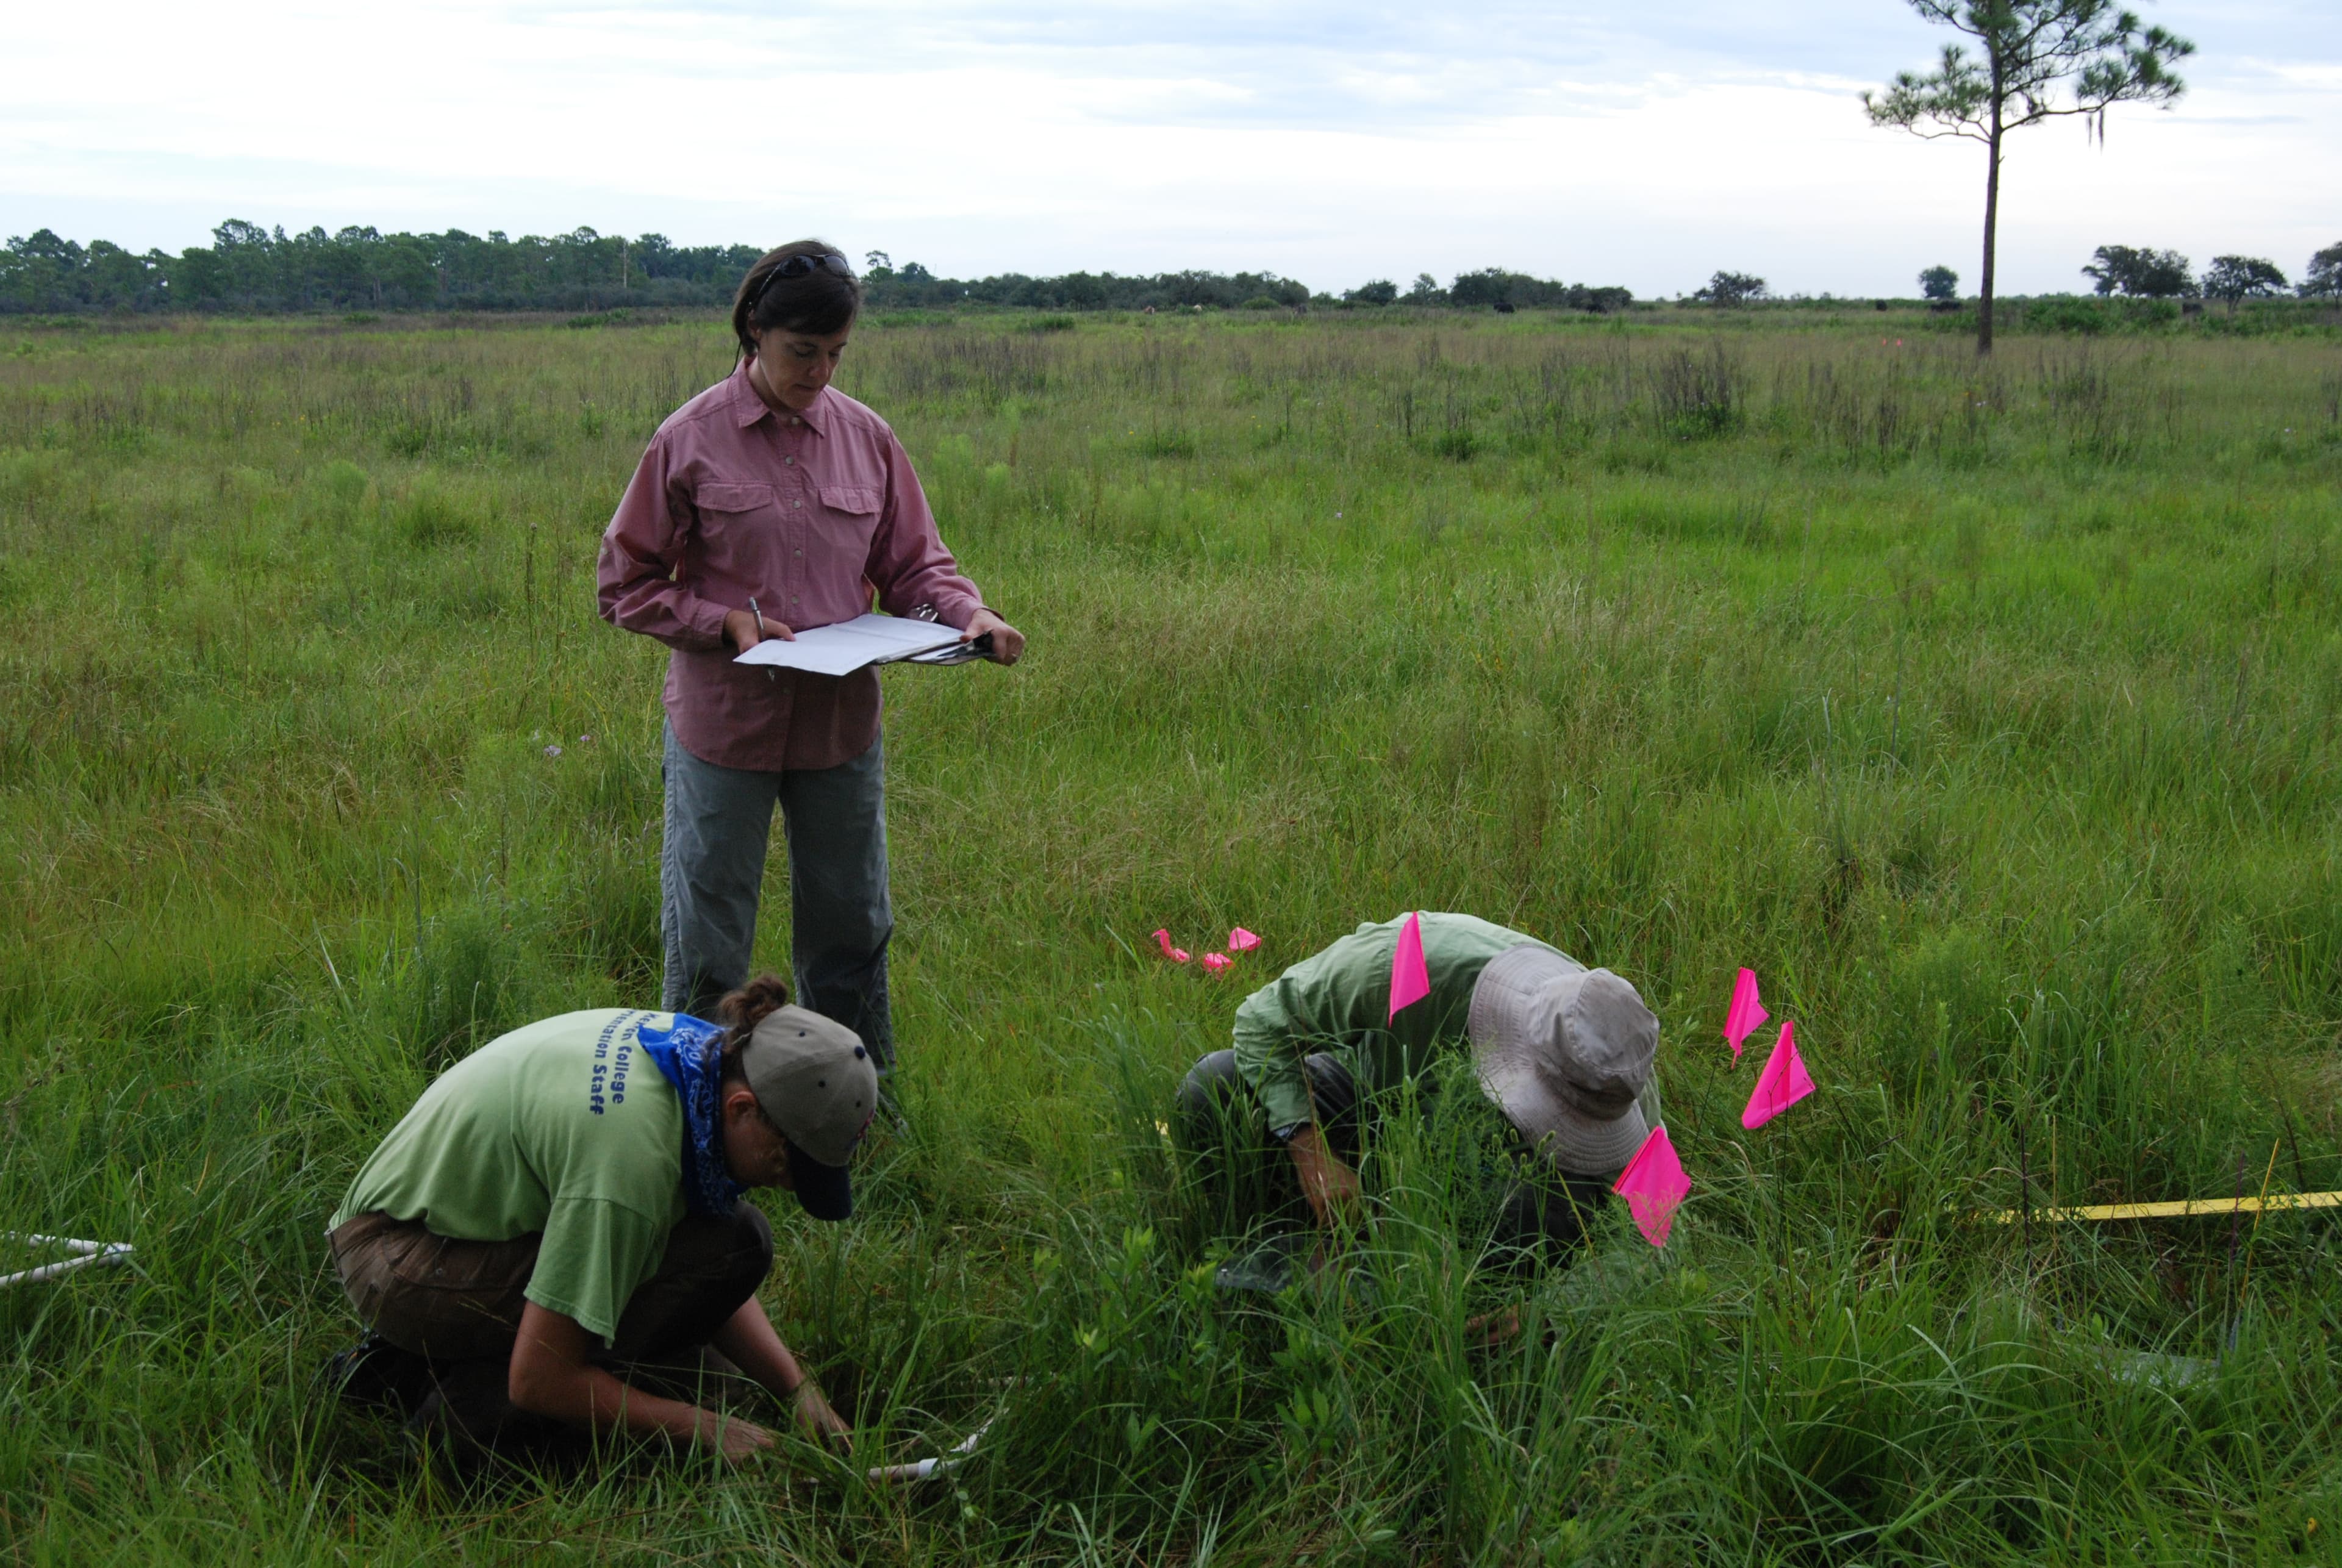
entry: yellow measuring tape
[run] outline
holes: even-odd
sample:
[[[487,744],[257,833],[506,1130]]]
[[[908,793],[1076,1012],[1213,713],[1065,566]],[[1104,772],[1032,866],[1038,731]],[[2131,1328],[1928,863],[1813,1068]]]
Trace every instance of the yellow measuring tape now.
[[[2029,1218],[2043,1222],[2089,1222],[2247,1213],[2342,1207],[2342,1191],[2145,1203],[2114,1203],[2076,1207],[2035,1208]],[[1982,1213],[1977,1217],[1990,1223],[2016,1224],[2027,1217],[2023,1210],[2010,1209]]]

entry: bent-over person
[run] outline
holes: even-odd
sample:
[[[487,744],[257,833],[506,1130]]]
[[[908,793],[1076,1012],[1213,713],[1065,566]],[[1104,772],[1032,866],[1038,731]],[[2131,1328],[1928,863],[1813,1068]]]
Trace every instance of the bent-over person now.
[[[1394,954],[1406,917],[1365,925],[1288,969],[1238,1006],[1230,1049],[1207,1054],[1188,1074],[1177,1094],[1177,1140],[1189,1174],[1235,1224],[1306,1216],[1327,1227],[1354,1211],[1360,1198],[1359,1163],[1371,1142],[1376,1100],[1404,1084],[1420,1084],[1441,1053],[1467,1050],[1480,1090],[1505,1121],[1510,1158],[1491,1174],[1495,1253],[1512,1263],[1568,1261],[1584,1239],[1584,1228],[1656,1119],[1656,1021],[1631,984],[1607,969],[1592,969],[1538,939],[1465,914],[1423,913],[1419,921],[1430,994],[1392,1015],[1388,1010]]]
[[[575,1012],[528,1025],[489,1043],[435,1081],[361,1169],[333,1222],[329,1239],[341,1281],[368,1334],[334,1365],[344,1396],[397,1408],[413,1430],[492,1448],[555,1444],[564,1434],[636,1433],[700,1445],[736,1460],[774,1443],[767,1430],[704,1407],[697,1391],[735,1373],[761,1384],[811,1434],[843,1443],[847,1428],[778,1335],[756,1296],[775,1251],[767,1219],[743,1196],[750,1186],[782,1186],[816,1220],[844,1221],[853,1209],[848,1164],[876,1106],[877,1079],[868,1051],[850,1029],[788,1003],[786,985],[769,975],[723,999],[724,1026],[676,1014],[611,1009]]]

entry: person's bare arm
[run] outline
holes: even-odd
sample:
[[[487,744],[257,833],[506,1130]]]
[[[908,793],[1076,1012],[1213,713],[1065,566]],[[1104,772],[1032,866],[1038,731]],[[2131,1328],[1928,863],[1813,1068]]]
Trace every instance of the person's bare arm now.
[[[791,1409],[808,1436],[851,1448],[851,1430],[828,1403],[817,1383],[805,1373],[786,1345],[779,1338],[759,1300],[752,1295],[711,1337],[714,1347]]]
[[[696,1443],[736,1463],[774,1444],[772,1434],[760,1427],[689,1404],[637,1391],[588,1360],[594,1342],[589,1332],[574,1319],[532,1302],[525,1303],[508,1373],[508,1395],[515,1404],[535,1413],[601,1431],[623,1430]]]
[[[1295,1131],[1287,1144],[1305,1194],[1320,1226],[1329,1228],[1353,1215],[1360,1195],[1359,1176],[1326,1144],[1314,1123]]]

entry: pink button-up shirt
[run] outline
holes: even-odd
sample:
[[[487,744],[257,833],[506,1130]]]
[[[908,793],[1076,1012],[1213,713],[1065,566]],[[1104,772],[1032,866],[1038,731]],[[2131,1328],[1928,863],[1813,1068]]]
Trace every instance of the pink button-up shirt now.
[[[745,366],[672,414],[656,433],[604,536],[597,567],[600,613],[616,626],[656,638],[673,649],[664,693],[668,719],[684,748],[716,765],[766,771],[831,767],[863,754],[878,735],[881,692],[875,669],[840,678],[737,665],[723,634],[724,614],[756,599],[765,617],[799,630],[848,620],[877,605],[897,615],[931,604],[941,622],[964,629],[982,602],[944,544],[908,458],[887,424],[861,403],[826,387],[802,415],[775,414],[753,389]]]

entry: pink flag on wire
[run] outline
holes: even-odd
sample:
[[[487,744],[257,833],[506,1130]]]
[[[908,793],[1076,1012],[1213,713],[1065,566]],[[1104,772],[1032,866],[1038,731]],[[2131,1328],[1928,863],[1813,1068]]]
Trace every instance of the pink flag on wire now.
[[[1216,974],[1232,967],[1233,961],[1227,955],[1216,952],[1206,954],[1201,960],[1202,965],[1207,972]]]
[[[1800,1057],[1793,1039],[1793,1021],[1785,1021],[1773,1052],[1760,1074],[1741,1121],[1745,1129],[1755,1130],[1798,1101],[1816,1092],[1816,1086]]]
[[[1185,964],[1190,961],[1191,954],[1185,950],[1176,947],[1172,943],[1166,928],[1161,928],[1153,934],[1164,955],[1175,963]]]
[[[1240,926],[1230,930],[1226,944],[1229,953],[1236,954],[1249,951],[1261,945],[1261,937]]]
[[[1757,979],[1753,970],[1744,967],[1739,970],[1725,1025],[1725,1035],[1737,1063],[1746,1036],[1767,1021],[1769,1015],[1759,1001]]]
[[[1676,1212],[1692,1187],[1665,1128],[1662,1124],[1655,1128],[1622,1172],[1612,1190],[1626,1199],[1630,1213],[1645,1238],[1656,1248],[1666,1244]]]
[[[1430,992],[1418,912],[1411,912],[1400,931],[1394,954],[1389,992],[1389,1016],[1427,996]]]

